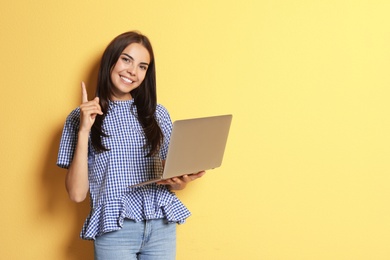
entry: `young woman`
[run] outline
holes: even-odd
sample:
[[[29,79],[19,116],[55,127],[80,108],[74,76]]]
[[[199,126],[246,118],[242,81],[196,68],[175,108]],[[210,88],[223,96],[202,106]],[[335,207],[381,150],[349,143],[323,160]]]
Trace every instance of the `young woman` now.
[[[161,105],[157,103],[156,90],[155,60],[150,40],[138,32],[130,31],[117,36],[108,46],[103,54],[100,65],[95,99],[88,100],[85,86],[82,82],[82,104],[70,113],[66,120],[61,139],[57,165],[68,170],[66,176],[66,186],[70,199],[77,202],[84,201],[89,190],[91,202],[91,211],[85,222],[81,232],[81,238],[94,240],[95,259],[162,259],[166,260],[175,259],[176,245],[176,223],[183,223],[190,213],[171,190],[182,190],[189,182],[203,176],[204,171],[135,188],[129,186],[148,180],[156,176],[163,168],[172,127],[172,123],[168,111]]]

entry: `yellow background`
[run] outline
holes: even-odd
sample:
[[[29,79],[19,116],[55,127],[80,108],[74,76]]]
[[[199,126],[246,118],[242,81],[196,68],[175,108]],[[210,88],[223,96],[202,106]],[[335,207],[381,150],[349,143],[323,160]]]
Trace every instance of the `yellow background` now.
[[[127,30],[137,29],[151,38],[156,55],[159,102],[168,107],[173,120],[194,117],[230,113],[234,116],[223,165],[177,194],[193,213],[185,225],[178,226],[178,260],[219,259],[390,259],[390,114],[390,1],[362,0],[246,0],[238,1],[214,0],[182,1],[178,0],[152,1],[1,1],[0,5],[0,84],[1,88],[0,117],[0,137],[1,259],[60,259],[83,260],[92,259],[92,242],[79,240],[78,235],[88,211],[88,201],[78,205],[69,201],[64,186],[65,171],[55,166],[59,140],[65,116],[80,103],[80,81],[85,80],[92,96],[98,62],[105,47],[112,38]]]

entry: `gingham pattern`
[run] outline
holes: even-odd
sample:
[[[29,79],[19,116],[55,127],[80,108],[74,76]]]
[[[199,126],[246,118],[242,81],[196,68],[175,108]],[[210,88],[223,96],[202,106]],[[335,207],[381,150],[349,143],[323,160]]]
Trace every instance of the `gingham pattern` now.
[[[90,142],[88,156],[91,211],[85,222],[80,235],[84,239],[92,239],[104,233],[120,229],[125,218],[132,219],[136,221],[164,218],[171,222],[182,224],[191,213],[166,186],[152,184],[131,189],[130,185],[146,181],[162,171],[161,161],[166,158],[168,143],[172,128],[172,122],[166,109],[162,105],[157,106],[155,115],[164,135],[164,140],[158,156],[146,157],[147,151],[144,147],[146,141],[143,130],[136,117],[136,108],[132,100],[127,101],[118,101],[110,102],[108,111],[103,124],[103,129],[109,136],[102,139],[104,145],[109,151],[100,153],[96,153]],[[68,168],[72,160],[77,141],[80,113],[79,107],[70,113],[66,120],[63,130],[57,162],[58,167]]]

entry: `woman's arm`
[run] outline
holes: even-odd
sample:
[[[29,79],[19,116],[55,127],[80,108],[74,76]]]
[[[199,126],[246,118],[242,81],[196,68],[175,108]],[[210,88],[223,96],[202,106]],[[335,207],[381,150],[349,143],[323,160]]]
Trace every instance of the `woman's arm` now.
[[[78,136],[78,141],[76,147],[74,156],[71,164],[67,172],[65,182],[67,191],[71,200],[77,202],[82,202],[86,198],[88,191],[89,187],[88,174],[88,144],[89,132],[85,131],[79,131]]]
[[[80,123],[77,143],[73,159],[66,176],[65,185],[71,200],[77,202],[82,202],[86,197],[89,189],[88,172],[88,146],[89,134],[97,114],[102,115],[101,108],[99,104],[99,98],[97,97],[91,101],[88,101],[86,89],[84,82],[82,82],[82,103],[80,106]]]

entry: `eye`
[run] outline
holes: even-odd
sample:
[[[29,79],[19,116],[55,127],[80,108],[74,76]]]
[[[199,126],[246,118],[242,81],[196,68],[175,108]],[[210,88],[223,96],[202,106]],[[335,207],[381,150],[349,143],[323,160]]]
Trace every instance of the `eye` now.
[[[121,56],[123,57],[121,58],[123,62],[124,61],[125,63],[129,63],[130,61],[130,59],[125,56]]]
[[[140,67],[141,69],[146,71],[148,68],[146,65],[141,65]]]

